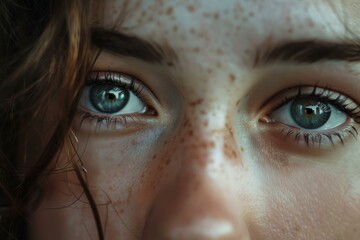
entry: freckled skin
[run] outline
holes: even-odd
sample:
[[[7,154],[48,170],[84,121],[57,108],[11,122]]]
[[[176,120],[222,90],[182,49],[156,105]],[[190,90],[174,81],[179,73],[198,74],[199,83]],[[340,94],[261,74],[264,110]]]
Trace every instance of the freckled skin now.
[[[112,133],[100,133],[80,128],[76,133],[79,143],[78,149],[87,171],[88,184],[98,206],[107,239],[133,240],[137,239],[152,240],[222,239],[235,240],[263,239],[290,240],[360,240],[360,153],[359,142],[350,140],[345,146],[332,149],[327,153],[311,154],[307,148],[294,152],[295,142],[288,142],[271,134],[269,127],[262,128],[256,118],[260,110],[249,106],[264,104],[267,98],[263,97],[271,88],[265,89],[253,103],[247,101],[261,80],[253,66],[256,48],[267,46],[282,40],[294,40],[321,36],[325,39],[336,39],[343,32],[344,26],[334,11],[343,13],[342,1],[304,0],[256,0],[252,1],[240,0],[217,1],[199,0],[181,0],[141,1],[131,10],[118,29],[158,43],[168,42],[177,55],[177,60],[160,67],[130,63],[118,57],[102,53],[94,67],[107,70],[142,73],[140,80],[156,93],[164,106],[156,120],[126,134],[121,131]],[[43,201],[33,218],[32,235],[35,240],[96,239],[96,230],[94,220],[87,201],[73,172],[50,175],[46,182]],[[111,28],[118,16],[115,12],[123,12],[123,0],[106,0],[105,11],[104,26]],[[360,6],[359,1],[349,1],[348,6],[351,26],[358,26],[357,10]],[[64,150],[55,168],[66,167],[68,162]]]

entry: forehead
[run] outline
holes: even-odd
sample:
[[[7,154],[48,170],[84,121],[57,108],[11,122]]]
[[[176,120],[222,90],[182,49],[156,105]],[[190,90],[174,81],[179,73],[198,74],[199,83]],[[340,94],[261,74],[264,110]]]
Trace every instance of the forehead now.
[[[360,9],[360,1],[354,0],[274,0],[228,0],[224,1],[210,0],[135,0],[131,1],[125,0],[106,0],[101,22],[107,27],[112,28],[115,24],[118,31],[129,31],[138,35],[150,36],[157,38],[177,35],[180,31],[183,36],[196,32],[200,35],[208,35],[208,39],[218,39],[235,32],[245,33],[251,40],[266,37],[269,32],[278,35],[286,34],[296,38],[298,34],[309,33],[309,29],[313,29],[313,35],[319,35],[319,31],[326,36],[344,35],[344,28],[349,27],[352,32],[358,32],[358,24]],[[214,33],[217,37],[213,38]]]

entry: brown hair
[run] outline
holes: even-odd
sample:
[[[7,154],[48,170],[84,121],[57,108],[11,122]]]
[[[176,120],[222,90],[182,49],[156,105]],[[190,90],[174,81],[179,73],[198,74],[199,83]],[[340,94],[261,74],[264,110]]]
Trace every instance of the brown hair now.
[[[27,239],[27,218],[36,207],[41,196],[41,181],[46,176],[49,163],[54,160],[64,144],[70,130],[70,125],[76,110],[82,87],[96,55],[90,48],[90,8],[92,1],[86,0],[34,0],[30,1],[10,0],[0,1],[0,137],[0,239]],[[95,204],[92,198],[80,169],[74,161],[74,169],[92,208],[99,232],[99,239],[103,239],[101,225]]]

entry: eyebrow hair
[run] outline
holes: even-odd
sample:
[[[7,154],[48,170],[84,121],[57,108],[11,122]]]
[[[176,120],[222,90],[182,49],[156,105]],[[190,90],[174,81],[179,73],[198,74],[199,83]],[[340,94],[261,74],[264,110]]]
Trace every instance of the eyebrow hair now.
[[[91,28],[91,41],[93,46],[98,48],[102,50],[108,51],[115,54],[126,57],[131,57],[139,59],[147,62],[154,63],[163,63],[167,57],[166,53],[170,49],[166,49],[160,46],[155,43],[142,39],[136,36],[130,35],[101,28]]]
[[[266,65],[277,62],[286,62],[310,64],[322,61],[329,61],[333,60],[353,62],[360,61],[360,41],[338,42],[332,42],[321,40],[304,40],[300,41],[294,41],[284,42],[266,49],[257,49],[254,64],[256,66]],[[91,37],[92,45],[102,50],[108,51],[115,54],[126,57],[131,57],[152,63],[162,63],[166,61],[171,65],[173,60],[177,59],[175,51],[169,46],[164,47],[150,41],[145,40],[136,36],[101,28],[91,28]]]
[[[268,64],[276,62],[283,62],[302,63],[309,64],[318,62],[323,61],[330,61],[334,60],[351,62],[360,61],[360,40],[358,44],[356,41],[343,42],[330,42],[319,40],[306,40],[302,41],[285,42],[274,47],[270,48],[266,50],[258,50],[256,54],[255,61],[255,66]]]

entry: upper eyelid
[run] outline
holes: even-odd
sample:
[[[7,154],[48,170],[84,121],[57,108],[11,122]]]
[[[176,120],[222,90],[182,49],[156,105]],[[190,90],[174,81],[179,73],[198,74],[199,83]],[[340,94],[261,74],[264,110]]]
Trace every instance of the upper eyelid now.
[[[266,101],[266,103],[271,101],[274,99],[282,98],[284,97],[282,96],[287,94],[286,93],[292,91],[297,93],[292,94],[288,94],[286,95],[292,95],[288,98],[294,98],[298,96],[312,96],[316,97],[321,96],[326,97],[339,96],[343,98],[345,98],[358,106],[360,106],[360,104],[355,101],[352,97],[348,96],[348,95],[333,89],[329,86],[322,87],[317,85],[299,85],[297,86],[289,87],[277,93]],[[316,92],[313,92],[315,88]]]
[[[160,99],[158,97],[146,83],[146,79],[144,80],[140,78],[140,77],[133,73],[127,73],[123,71],[109,70],[102,70],[98,69],[91,71],[88,78],[85,84],[90,83],[96,81],[96,79],[91,79],[90,80],[91,75],[93,78],[97,76],[101,75],[102,78],[97,79],[100,81],[109,82],[111,82],[111,78],[112,76],[121,77],[121,76],[126,77],[122,79],[126,80],[129,84],[132,80],[132,84],[136,87],[135,88],[140,86],[142,87],[141,91],[146,90],[147,95],[150,95],[150,98],[154,99],[157,103],[160,103]],[[144,100],[150,100],[144,96],[140,96],[146,99]],[[108,78],[105,77],[107,76]]]

